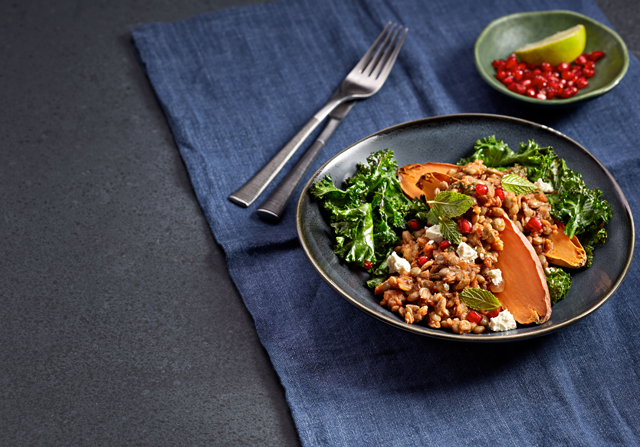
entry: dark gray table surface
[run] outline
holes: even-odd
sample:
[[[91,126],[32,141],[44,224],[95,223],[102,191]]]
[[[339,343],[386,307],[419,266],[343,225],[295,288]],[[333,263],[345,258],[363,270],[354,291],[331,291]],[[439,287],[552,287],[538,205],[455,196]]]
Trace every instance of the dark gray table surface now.
[[[0,173],[0,446],[90,445],[138,445],[159,446],[236,445],[291,446],[300,445],[280,382],[257,336],[253,322],[228,275],[224,254],[210,233],[157,100],[131,49],[129,29],[150,22],[178,20],[209,11],[257,2],[250,0],[167,0],[90,2],[62,0],[56,2],[0,1],[0,131],[2,135]],[[634,0],[596,0],[637,58],[640,54],[640,9]]]

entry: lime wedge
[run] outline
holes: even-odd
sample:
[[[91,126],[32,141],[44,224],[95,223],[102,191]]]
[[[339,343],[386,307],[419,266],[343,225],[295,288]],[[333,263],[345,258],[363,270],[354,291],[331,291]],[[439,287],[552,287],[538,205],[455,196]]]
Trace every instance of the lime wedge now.
[[[586,43],[586,33],[584,25],[577,25],[566,30],[559,32],[539,41],[524,46],[514,51],[520,61],[530,63],[535,65],[539,65],[543,62],[547,62],[552,65],[557,65],[563,62],[571,63],[583,53]]]

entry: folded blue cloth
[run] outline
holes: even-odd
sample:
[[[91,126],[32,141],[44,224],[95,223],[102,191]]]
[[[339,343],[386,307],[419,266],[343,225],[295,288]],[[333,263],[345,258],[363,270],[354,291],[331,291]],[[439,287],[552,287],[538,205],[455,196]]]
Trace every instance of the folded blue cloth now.
[[[383,324],[354,308],[329,288],[316,274],[299,246],[294,221],[295,200],[291,201],[281,224],[263,223],[254,212],[276,183],[247,210],[232,203],[226,198],[262,167],[320,108],[389,20],[409,26],[410,32],[390,77],[379,93],[356,105],[315,162],[314,170],[335,153],[371,133],[408,120],[464,112],[482,112],[516,116],[548,125],[584,144],[611,171],[628,197],[633,213],[640,215],[637,187],[640,163],[637,141],[640,134],[640,66],[633,56],[626,78],[608,94],[566,112],[519,106],[487,86],[476,73],[472,56],[475,39],[489,22],[502,15],[529,10],[567,9],[579,12],[611,26],[592,0],[483,1],[463,0],[289,0],[210,13],[177,23],[152,24],[133,30],[134,46],[162,106],[211,230],[227,255],[229,269],[283,385],[303,445],[492,446],[640,445],[640,379],[637,295],[640,273],[635,261],[623,285],[607,303],[590,317],[545,337],[515,343],[483,345],[446,342],[414,335]],[[287,170],[300,158],[302,151],[290,161]]]

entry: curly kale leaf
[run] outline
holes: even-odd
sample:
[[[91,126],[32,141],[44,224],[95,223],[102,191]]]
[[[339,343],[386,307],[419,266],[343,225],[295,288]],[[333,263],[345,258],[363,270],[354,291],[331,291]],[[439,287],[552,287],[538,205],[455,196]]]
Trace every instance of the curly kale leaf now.
[[[500,169],[504,169],[512,167],[516,165],[527,167],[528,177],[530,181],[535,181],[542,176],[546,170],[550,169],[551,164],[556,157],[551,147],[542,148],[531,139],[526,143],[521,143],[517,154],[505,143],[501,140],[496,140],[495,135],[487,138],[483,138],[475,142],[473,155],[469,158],[460,160],[457,165],[464,165],[479,159],[483,161],[486,166]]]
[[[387,257],[391,249],[400,241],[399,230],[405,227],[408,216],[427,212],[426,204],[422,205],[416,200],[412,201],[404,194],[396,175],[397,163],[393,157],[393,151],[386,149],[371,154],[364,163],[359,164],[356,174],[345,181],[346,189],[336,187],[331,177],[327,176],[313,185],[311,189],[312,196],[321,202],[323,207],[330,215],[330,224],[336,233],[336,243],[334,250],[337,255],[346,261],[362,265],[366,260],[376,265]]]
[[[560,268],[545,268],[545,274],[551,298],[552,305],[554,305],[566,296],[571,286],[571,274]]]

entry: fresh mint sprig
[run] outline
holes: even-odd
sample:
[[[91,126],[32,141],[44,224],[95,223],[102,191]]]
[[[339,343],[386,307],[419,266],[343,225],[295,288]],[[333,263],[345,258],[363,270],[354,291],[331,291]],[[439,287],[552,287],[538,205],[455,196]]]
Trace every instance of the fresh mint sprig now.
[[[473,205],[473,201],[469,196],[452,191],[443,191],[436,195],[433,200],[426,202],[432,207],[428,214],[429,223],[435,224],[437,222],[440,226],[440,231],[444,238],[453,244],[457,245],[462,242],[462,235],[456,223],[452,218],[463,214]]]
[[[440,228],[440,232],[444,238],[450,242],[455,245],[459,245],[462,241],[462,234],[460,231],[456,222],[450,218],[444,217],[440,217],[439,222]]]
[[[489,311],[497,309],[501,307],[499,300],[489,290],[477,288],[468,288],[459,293],[459,298],[470,308],[477,310],[482,310]]]
[[[433,200],[427,202],[438,216],[443,217],[456,217],[465,213],[473,204],[472,199],[467,195],[451,191],[443,191],[436,195]]]
[[[502,179],[502,186],[505,191],[512,192],[518,195],[523,195],[528,194],[535,191],[539,189],[536,185],[523,178],[516,174],[507,174]]]

